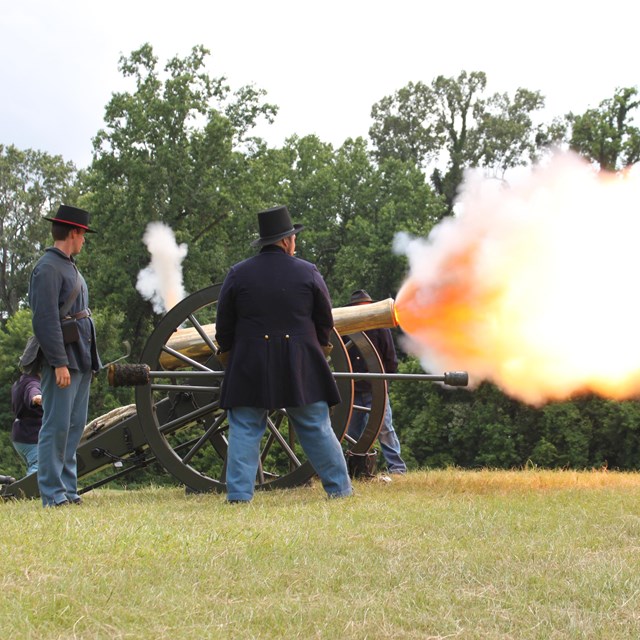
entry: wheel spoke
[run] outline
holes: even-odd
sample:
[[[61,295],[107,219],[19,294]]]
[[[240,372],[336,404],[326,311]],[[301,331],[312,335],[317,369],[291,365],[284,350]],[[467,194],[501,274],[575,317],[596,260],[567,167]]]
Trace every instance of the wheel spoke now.
[[[193,314],[189,314],[188,318],[202,339],[205,344],[211,349],[212,354],[215,354],[217,349],[213,342],[198,320],[197,320]]]
[[[286,440],[275,426],[271,420],[267,420],[267,425],[270,430],[271,434],[280,445],[289,458],[290,461],[294,463],[297,467],[301,466],[301,463],[293,450],[289,445]],[[261,460],[266,457],[266,452],[263,452],[263,455],[261,456]]]
[[[227,415],[223,414],[220,415],[198,440],[194,446],[182,459],[183,463],[187,465],[192,458],[202,447],[217,430],[219,430],[220,426],[224,421]]]
[[[272,446],[275,441],[275,435],[274,431],[279,431],[280,426],[284,418],[284,412],[279,412],[276,417],[274,422],[270,414],[267,418],[267,439],[262,451],[261,458],[264,462]]]
[[[354,403],[353,408],[354,411],[358,411],[364,413],[371,413],[371,407],[368,407],[360,405],[355,405]]]
[[[163,345],[162,350],[164,352],[181,361],[185,364],[196,368],[203,371],[210,371],[211,369],[202,364],[197,361],[190,358],[184,354],[166,345]]]
[[[217,409],[220,404],[216,401],[198,408],[192,411],[162,425],[159,430],[165,436],[196,421],[197,420],[204,417]]]

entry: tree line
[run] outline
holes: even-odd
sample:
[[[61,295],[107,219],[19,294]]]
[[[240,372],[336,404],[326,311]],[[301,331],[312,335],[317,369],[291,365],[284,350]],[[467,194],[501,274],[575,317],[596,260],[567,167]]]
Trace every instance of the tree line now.
[[[369,137],[348,138],[337,149],[315,136],[290,136],[280,148],[272,148],[252,133],[259,122],[272,122],[279,109],[266,101],[266,92],[251,85],[233,91],[225,77],[213,77],[204,69],[209,51],[198,45],[184,58],[174,57],[161,66],[149,43],[119,60],[119,70],[130,84],[130,90],[113,94],[104,111],[104,125],[94,136],[91,166],[80,170],[60,156],[0,144],[0,358],[1,472],[20,475],[19,462],[10,444],[10,386],[17,375],[17,361],[31,326],[26,299],[30,269],[50,241],[50,224],[43,220],[60,202],[74,203],[93,212],[92,224],[98,231],[77,259],[88,283],[104,361],[120,356],[125,339],[132,344],[131,362],[135,362],[159,317],[136,290],[137,275],[150,261],[142,239],[148,222],[164,222],[189,249],[183,265],[185,290],[190,293],[223,279],[230,265],[250,255],[249,243],[256,235],[256,211],[278,204],[287,204],[295,220],[306,224],[298,239],[298,255],[317,264],[330,289],[335,307],[345,305],[353,289],[366,288],[374,298],[394,297],[407,271],[406,258],[392,252],[394,235],[401,231],[424,238],[440,220],[453,214],[456,194],[466,168],[480,168],[488,175],[504,178],[509,169],[534,163],[555,145],[571,148],[604,170],[620,170],[640,159],[640,132],[632,121],[639,104],[637,87],[623,88],[582,114],[564,114],[547,123],[538,121],[546,100],[538,91],[518,87],[515,92],[486,95],[487,75],[477,70],[406,85],[372,106]],[[412,466],[518,466],[523,465],[637,468],[636,412],[640,412],[635,402],[616,403],[597,398],[580,398],[535,409],[514,401],[488,383],[475,391],[447,391],[436,385],[396,382],[390,388],[399,435]],[[111,389],[100,373],[92,389],[90,419],[133,400],[131,390]],[[403,370],[416,370],[417,362],[401,352]]]

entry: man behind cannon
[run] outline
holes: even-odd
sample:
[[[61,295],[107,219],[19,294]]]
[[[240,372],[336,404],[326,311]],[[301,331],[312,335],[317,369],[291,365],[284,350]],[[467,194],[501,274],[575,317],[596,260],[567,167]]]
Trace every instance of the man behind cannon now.
[[[390,400],[387,392],[384,420],[377,437],[390,474],[404,474],[408,470],[401,456],[401,446],[394,428]],[[391,331],[387,328],[366,330],[365,333],[372,343],[378,353],[385,371],[389,373],[397,373],[398,361]],[[370,382],[366,380],[356,380],[354,384],[354,405],[371,408],[372,404],[372,390]],[[348,435],[357,440],[361,437],[368,421],[369,413],[360,411],[353,413],[347,431]],[[367,368],[360,352],[354,345],[349,352],[350,361],[354,372],[366,372]],[[358,289],[351,294],[348,306],[372,304],[373,300],[364,289]]]
[[[333,324],[331,299],[325,283],[315,265],[295,257],[296,236],[303,228],[302,224],[293,225],[287,207],[280,206],[257,213],[260,237],[251,244],[261,249],[257,255],[232,266],[223,283],[217,304],[216,333],[220,359],[226,370],[221,392],[220,405],[228,410],[229,434],[226,477],[228,503],[247,502],[252,499],[259,462],[261,438],[265,432],[269,410],[285,408],[302,446],[329,497],[336,498],[352,495],[352,489],[342,448],[331,427],[329,407],[340,402],[339,392],[326,359],[330,350],[329,339]]]

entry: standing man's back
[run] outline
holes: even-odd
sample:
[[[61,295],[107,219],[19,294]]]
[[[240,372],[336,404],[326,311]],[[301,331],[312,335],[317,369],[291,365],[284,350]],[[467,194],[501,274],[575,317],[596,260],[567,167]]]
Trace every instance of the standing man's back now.
[[[268,410],[285,408],[306,453],[329,495],[335,497],[350,495],[352,491],[342,450],[330,424],[329,407],[340,402],[340,396],[325,356],[330,351],[329,338],[333,325],[331,300],[325,283],[315,265],[295,257],[295,236],[303,227],[292,224],[286,207],[278,207],[258,213],[260,236],[252,245],[261,248],[259,254],[232,267],[226,277],[219,297],[216,324],[216,337],[226,369],[221,395],[221,406],[228,409],[230,429],[227,463],[228,500],[234,503],[252,499],[259,458],[259,444],[265,429]]]
[[[321,345],[328,345],[333,324],[331,302],[324,281],[313,264],[287,254],[277,245],[267,245],[255,256],[231,268],[220,296],[218,307],[217,335],[221,348],[234,346],[222,391],[221,403],[224,408],[239,404],[274,409],[293,405],[298,406],[322,400],[333,406],[341,400]],[[229,305],[233,307],[233,313],[226,313]]]

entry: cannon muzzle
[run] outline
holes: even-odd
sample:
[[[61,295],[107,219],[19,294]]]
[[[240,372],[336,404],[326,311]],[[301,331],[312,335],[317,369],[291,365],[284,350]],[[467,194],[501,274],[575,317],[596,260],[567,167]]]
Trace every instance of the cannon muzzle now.
[[[362,305],[358,305],[334,308],[332,311],[335,329],[341,335],[347,335],[368,330],[382,328],[393,328],[399,325],[396,317],[394,300],[389,298],[378,302]]]
[[[449,386],[467,386],[469,382],[469,377],[467,372],[463,371],[455,371],[451,372],[445,372],[444,377],[443,383]]]

